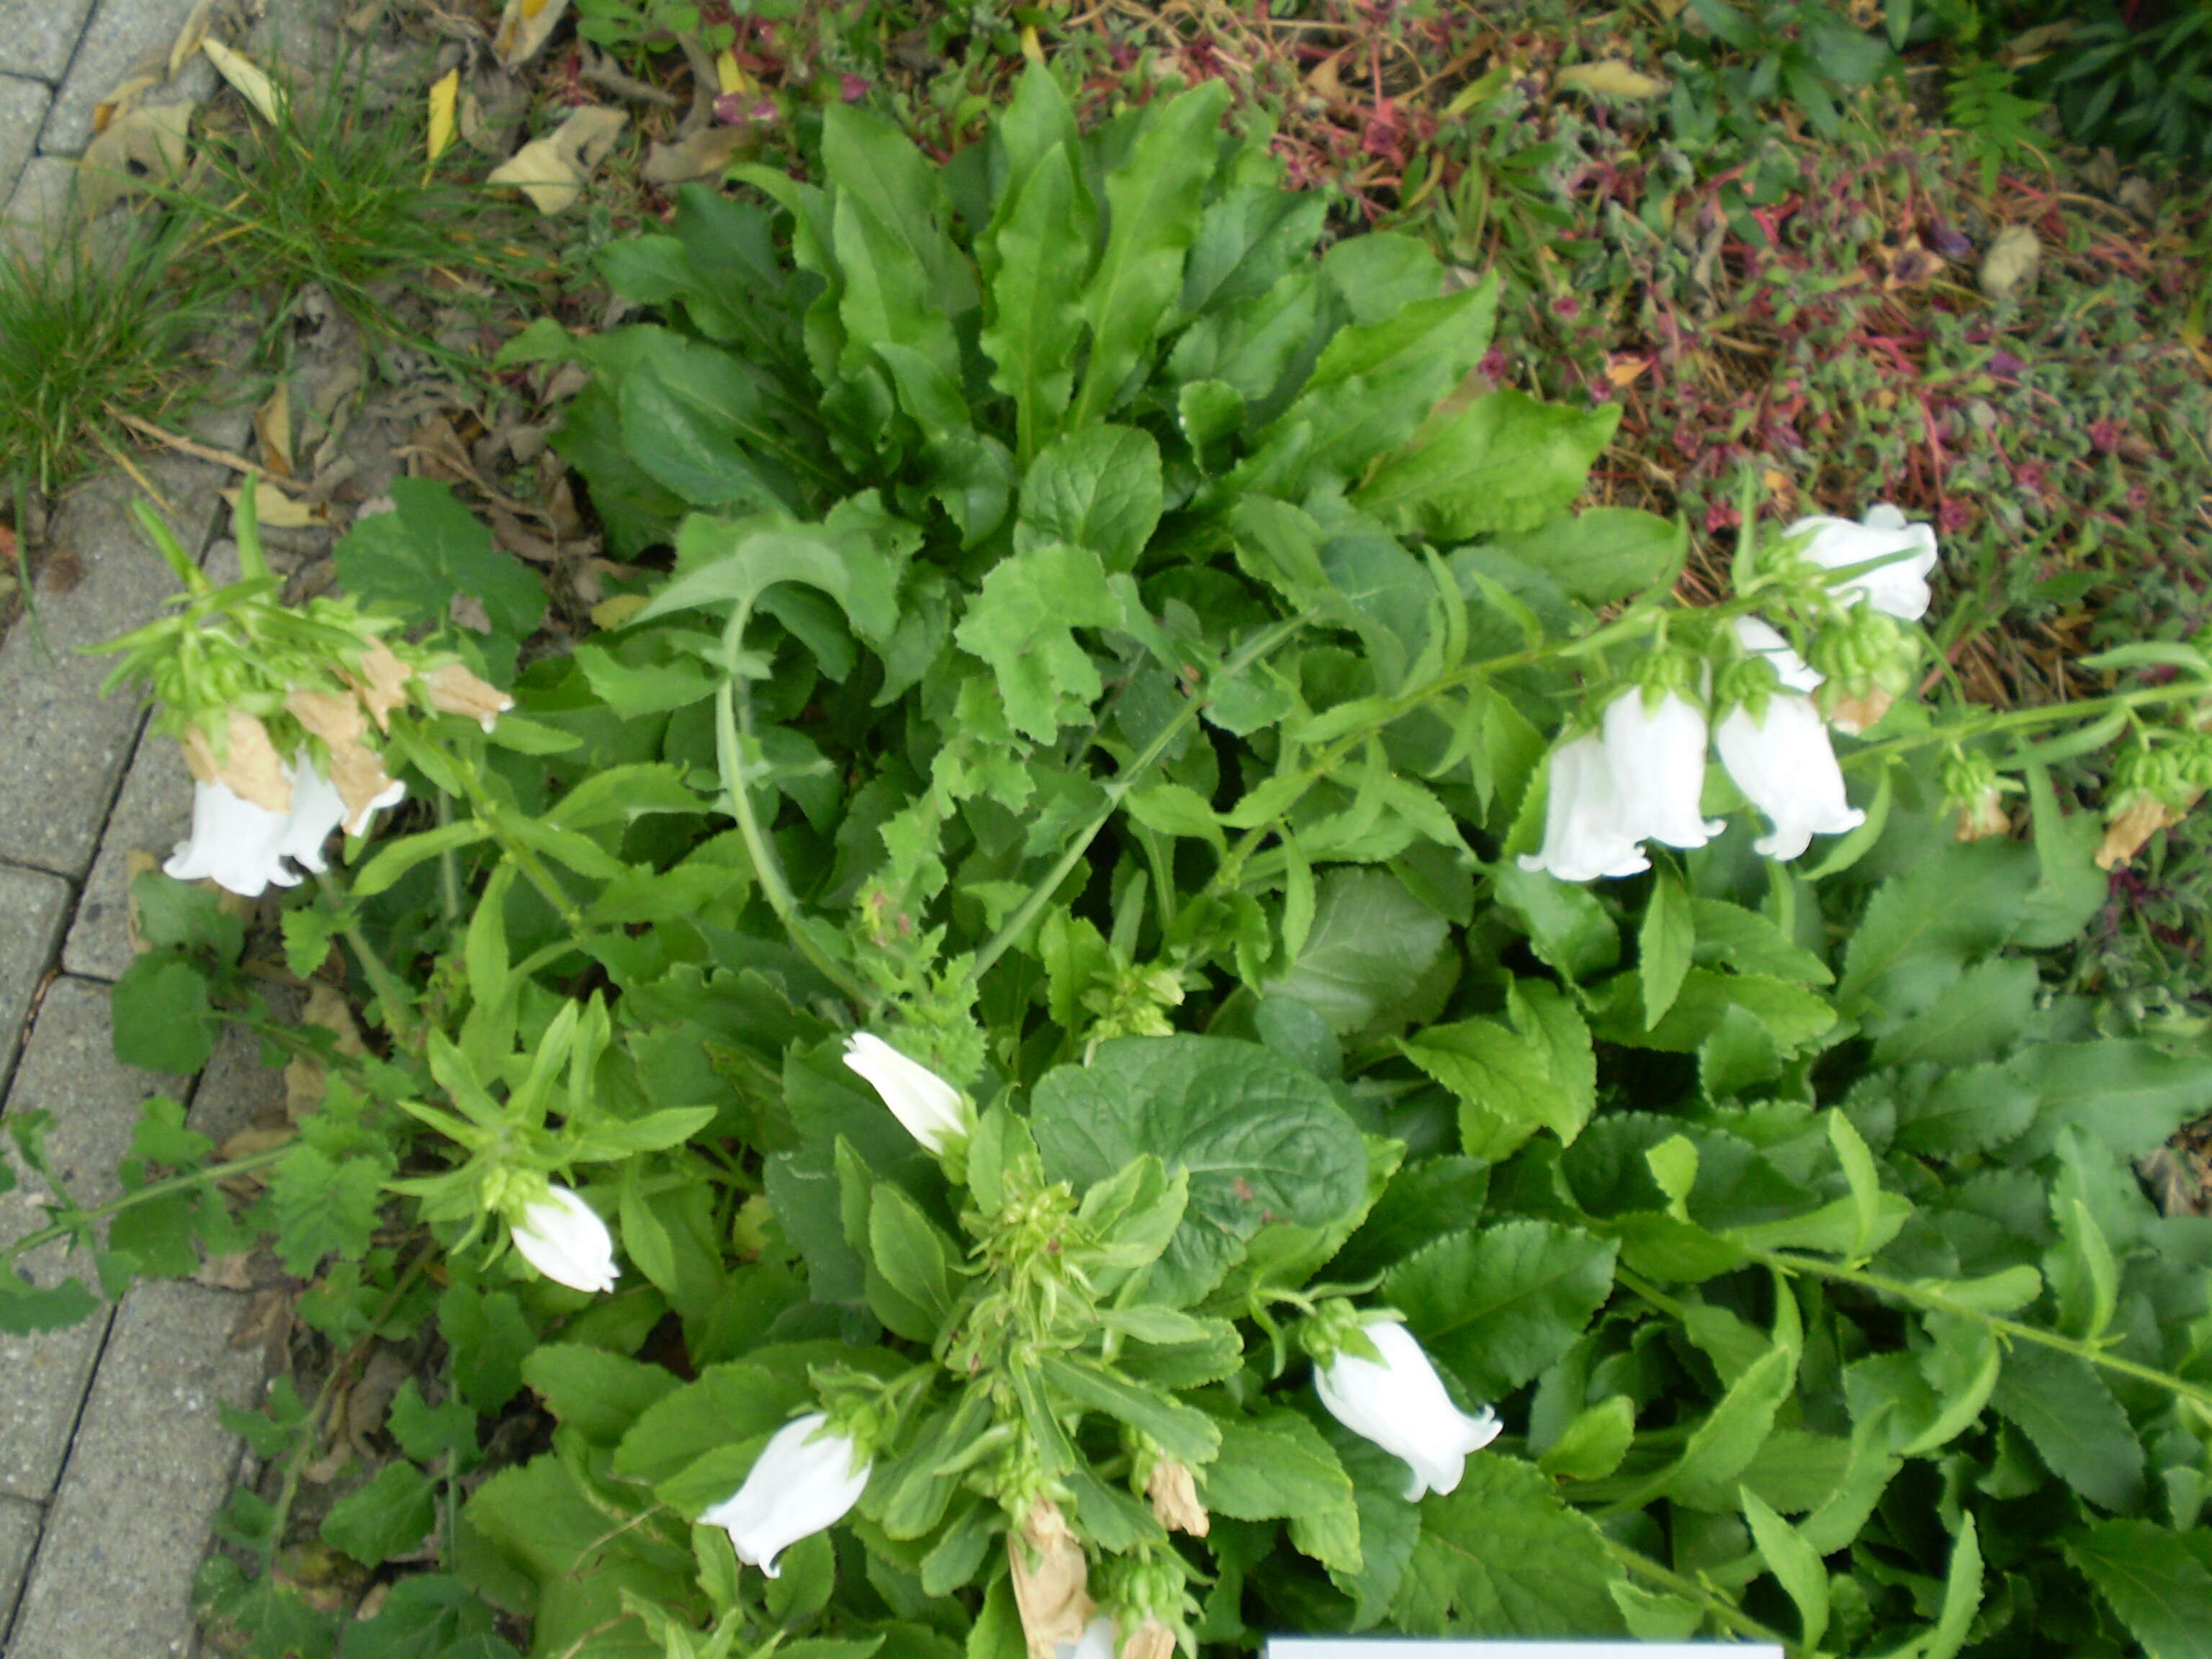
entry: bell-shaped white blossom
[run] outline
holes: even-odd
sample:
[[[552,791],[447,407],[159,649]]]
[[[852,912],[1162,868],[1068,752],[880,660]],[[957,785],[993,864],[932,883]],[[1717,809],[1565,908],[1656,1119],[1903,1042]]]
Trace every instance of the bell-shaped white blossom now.
[[[1055,1659],[1115,1659],[1119,1644],[1117,1627],[1110,1616],[1101,1613],[1091,1620],[1076,1641],[1055,1643]]]
[[[827,1430],[827,1415],[817,1411],[789,1422],[769,1439],[737,1494],[705,1511],[701,1521],[727,1529],[739,1560],[759,1567],[771,1578],[778,1576],[777,1559],[787,1547],[838,1522],[855,1505],[866,1485],[871,1464],[849,1437]]]
[[[283,859],[291,815],[250,802],[219,781],[195,781],[192,824],[188,840],[179,843],[162,869],[178,880],[212,879],[227,890],[247,898],[258,897],[270,886],[290,887],[301,879]]]
[[[1410,1465],[1407,1499],[1415,1502],[1430,1491],[1449,1495],[1462,1480],[1466,1455],[1489,1445],[1503,1426],[1489,1408],[1473,1417],[1460,1411],[1451,1401],[1429,1358],[1403,1324],[1392,1319],[1366,1322],[1363,1331],[1382,1356],[1380,1363],[1345,1352],[1315,1369],[1316,1389],[1323,1404],[1340,1423]]]
[[[279,850],[308,871],[320,874],[327,866],[322,849],[330,835],[343,826],[349,836],[366,834],[375,811],[395,805],[405,796],[405,783],[395,781],[348,823],[346,807],[337,788],[303,750],[286,773],[293,786],[293,805]]]
[[[512,1231],[516,1249],[546,1278],[586,1293],[611,1291],[617,1279],[612,1237],[604,1221],[580,1194],[555,1183],[545,1200],[530,1204]]]
[[[872,1034],[864,1032],[848,1037],[844,1055],[845,1064],[871,1084],[904,1127],[928,1151],[937,1155],[965,1131],[960,1093],[951,1084]]]
[[[1748,615],[1735,618],[1733,628],[1740,644],[1747,652],[1767,661],[1773,667],[1782,686],[1790,690],[1808,694],[1819,689],[1826,677],[1808,665],[1790,646],[1784,635],[1763,619]]]
[[[1544,840],[1538,854],[1522,855],[1518,861],[1524,871],[1547,872],[1560,880],[1574,882],[1637,874],[1649,868],[1649,861],[1626,830],[1620,800],[1603,740],[1592,733],[1560,744],[1550,757]]]
[[[1677,691],[1668,690],[1649,707],[1642,688],[1632,688],[1615,698],[1604,711],[1601,726],[1606,754],[1620,803],[1623,832],[1635,842],[1650,838],[1682,849],[1701,847],[1724,827],[1724,820],[1705,820],[1698,811],[1706,767],[1707,726],[1703,711]]]
[[[1905,621],[1917,621],[1927,612],[1933,597],[1927,580],[1938,561],[1938,550],[1934,528],[1926,523],[1908,523],[1900,509],[1886,501],[1871,507],[1862,522],[1821,514],[1802,518],[1787,527],[1787,537],[1810,536],[1802,551],[1815,563],[1832,570],[1891,556],[1892,562],[1851,576],[1836,586],[1838,598],[1850,604],[1862,595],[1876,609]]]
[[[1771,695],[1759,719],[1741,707],[1724,716],[1717,731],[1717,748],[1728,773],[1751,803],[1773,822],[1773,831],[1753,843],[1758,853],[1784,861],[1803,854],[1812,835],[1843,834],[1863,824],[1865,814],[1848,805],[1844,782],[1824,721],[1810,699],[1793,692]]]

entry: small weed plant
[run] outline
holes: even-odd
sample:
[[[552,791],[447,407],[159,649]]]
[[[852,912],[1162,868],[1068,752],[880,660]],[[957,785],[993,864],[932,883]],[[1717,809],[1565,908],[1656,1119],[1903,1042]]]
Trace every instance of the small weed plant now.
[[[605,632],[514,672],[544,595],[441,486],[408,480],[337,551],[344,597],[282,606],[246,515],[238,584],[218,587],[171,548],[185,596],[117,649],[196,770],[193,838],[135,887],[146,949],[116,989],[117,1048],[129,1063],[189,1073],[232,1021],[294,1055],[297,1121],[225,1156],[166,1101],[149,1103],[114,1202],[74,1202],[29,1117],[9,1125],[51,1218],[7,1254],[76,1243],[106,1291],[263,1241],[292,1276],[325,1381],[240,1419],[271,1474],[233,1500],[201,1589],[214,1637],[237,1654],[678,1658],[1231,1655],[1281,1632],[1771,1641],[1804,1656],[2180,1652],[2212,1582],[2199,1522],[2212,1472],[2212,1261],[2201,1228],[2158,1213],[2130,1167],[2212,1098],[2212,1054],[2180,1036],[2106,1035],[2094,998],[2045,975],[2106,903],[2104,870],[2172,827],[2212,775],[2197,709],[2212,669],[2190,641],[2130,641],[2089,662],[2112,689],[2072,708],[1990,709],[1928,671],[1937,532],[1890,507],[1768,526],[1741,483],[1725,590],[1680,603],[1687,526],[1632,507],[1573,508],[1620,415],[1490,383],[1498,290],[1387,232],[1316,246],[1322,212],[1208,83],[1085,126],[1042,65],[975,143],[940,165],[864,110],[830,107],[807,179],[754,170],[748,198],[687,189],[665,230],[608,247],[606,276],[646,319],[596,335],[536,325],[508,354],[591,371],[561,438],[617,548],[668,569],[599,611]],[[84,1276],[0,1274],[0,1328],[66,1324],[96,1305]],[[270,950],[297,979],[356,993],[368,1038],[271,1018]],[[424,1358],[371,1442],[341,1402],[379,1344]],[[2050,767],[2114,744],[2106,812],[2065,811]],[[289,890],[271,936],[176,876]],[[301,1550],[301,1470],[350,1469]],[[372,1577],[390,1588],[366,1621],[329,1608]]]

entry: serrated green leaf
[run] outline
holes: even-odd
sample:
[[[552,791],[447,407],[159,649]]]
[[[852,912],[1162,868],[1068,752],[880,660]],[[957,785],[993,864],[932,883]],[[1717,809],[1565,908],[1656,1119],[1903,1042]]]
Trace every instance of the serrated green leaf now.
[[[1638,974],[1646,1030],[1656,1028],[1674,1004],[1692,963],[1696,939],[1690,899],[1678,879],[1664,869],[1656,875],[1644,916],[1638,931]]]
[[[1562,514],[1581,491],[1592,463],[1610,440],[1622,413],[1618,403],[1583,409],[1543,403],[1509,387],[1487,393],[1433,431],[1419,434],[1409,448],[1388,459],[1353,495],[1354,503],[1395,528],[1449,544],[1490,532],[1527,532]]]
[[[360,519],[332,550],[339,581],[347,592],[367,604],[391,605],[414,622],[446,626],[455,599],[466,597],[480,603],[495,631],[516,642],[528,636],[545,617],[546,599],[540,580],[512,555],[495,548],[489,531],[474,518],[443,482],[401,477],[389,487],[394,511]]]
[[[2144,1521],[2117,1519],[2100,1521],[2064,1544],[2066,1555],[2091,1583],[2142,1646],[2148,1659],[2200,1659],[2212,1629],[2212,1568],[2176,1534]]]
[[[2143,1484],[2144,1451],[2126,1415],[2089,1362],[2039,1345],[2017,1343],[2007,1358],[1990,1400],[1995,1409],[2022,1431],[2051,1469],[2082,1496],[2108,1510],[2127,1511],[2140,1501]]]
[[[1580,1231],[1545,1221],[1519,1220],[1446,1237],[1404,1259],[1387,1274],[1382,1291],[1433,1358],[1454,1372],[1477,1401],[1496,1400],[1534,1377],[1568,1348],[1611,1292],[1617,1245]]]
[[[1422,1507],[1422,1532],[1392,1607],[1395,1626],[1406,1634],[1590,1640],[1620,1633],[1625,1626],[1610,1590],[1623,1577],[1596,1524],[1559,1498],[1548,1477],[1532,1465],[1492,1453],[1471,1457],[1460,1487],[1448,1497],[1429,1498]]]
[[[953,634],[961,648],[990,664],[997,680],[1007,719],[1016,729],[1040,741],[1049,741],[1061,726],[1081,720],[1103,692],[1097,665],[1074,636],[1074,629],[1113,627],[1122,615],[1097,556],[1088,549],[1054,544],[1011,555],[993,568]]]

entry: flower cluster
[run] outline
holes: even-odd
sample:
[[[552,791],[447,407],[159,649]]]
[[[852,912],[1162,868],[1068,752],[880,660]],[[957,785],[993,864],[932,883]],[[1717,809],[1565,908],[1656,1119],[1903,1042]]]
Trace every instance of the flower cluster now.
[[[1754,846],[1761,854],[1786,861],[1804,853],[1813,836],[1845,833],[1863,823],[1863,813],[1850,806],[1827,728],[1856,732],[1880,718],[1898,690],[1904,657],[1897,623],[1918,621],[1931,603],[1928,579],[1937,556],[1933,531],[1882,503],[1861,523],[1831,518],[1802,519],[1788,528],[1784,542],[1820,573],[1839,617],[1813,647],[1834,675],[1811,666],[1774,626],[1754,616],[1736,617],[1732,628],[1736,659],[1723,680],[1725,714],[1709,728],[1709,685],[1692,686],[1686,662],[1660,655],[1640,665],[1638,681],[1605,702],[1595,731],[1570,737],[1552,752],[1543,845],[1520,865],[1571,882],[1637,874],[1650,867],[1642,843],[1650,840],[1686,850],[1702,846],[1725,825],[1700,813],[1709,739],[1737,789],[1773,826]]]

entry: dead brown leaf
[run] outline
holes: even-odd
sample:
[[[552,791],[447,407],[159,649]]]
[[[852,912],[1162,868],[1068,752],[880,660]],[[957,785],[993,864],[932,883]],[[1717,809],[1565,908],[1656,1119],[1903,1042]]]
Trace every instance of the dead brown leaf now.
[[[268,398],[253,413],[253,422],[265,471],[278,477],[289,479],[295,476],[289,381],[279,381]]]
[[[760,136],[757,129],[736,126],[709,126],[676,143],[653,143],[639,173],[646,182],[663,186],[706,180],[718,180],[731,165],[757,148]]]
[[[568,11],[568,0],[507,0],[493,41],[495,57],[502,68],[513,69],[527,61],[542,49]]]
[[[624,112],[605,106],[590,106],[575,110],[554,132],[523,146],[513,157],[487,175],[487,183],[520,188],[543,216],[562,213],[581,198],[585,184],[610,151],[629,118]]]

